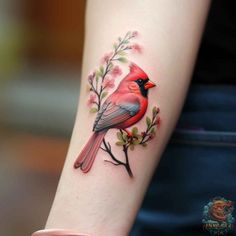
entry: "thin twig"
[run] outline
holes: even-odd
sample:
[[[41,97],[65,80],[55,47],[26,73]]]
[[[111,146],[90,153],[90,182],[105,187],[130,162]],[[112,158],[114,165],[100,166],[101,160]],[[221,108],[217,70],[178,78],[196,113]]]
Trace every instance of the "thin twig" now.
[[[101,147],[102,150],[108,153],[110,157],[111,157],[113,161],[105,160],[105,161],[117,166],[120,165],[124,166],[127,171],[128,174],[132,179],[133,175],[132,171],[130,167],[128,155],[128,146],[124,145],[123,146],[123,150],[125,154],[125,158],[126,162],[123,162],[117,159],[112,152],[110,142],[106,143],[105,139],[103,139],[103,143],[105,148]]]
[[[103,83],[105,78],[110,71],[111,70],[110,67],[113,61],[119,60],[115,57],[117,56],[119,52],[128,50],[131,48],[127,46],[123,48],[122,47],[125,43],[130,41],[130,40],[135,37],[128,32],[127,32],[123,39],[119,41],[118,45],[116,46],[112,55],[106,63],[105,70],[102,76],[101,77],[101,82],[99,92],[98,89],[98,82],[96,79],[96,84],[94,87],[93,82],[91,84],[90,82],[92,91],[97,95],[98,101],[96,105],[97,105],[97,110],[100,110],[100,108],[102,104],[102,92],[104,91],[105,87],[103,87],[102,83]]]

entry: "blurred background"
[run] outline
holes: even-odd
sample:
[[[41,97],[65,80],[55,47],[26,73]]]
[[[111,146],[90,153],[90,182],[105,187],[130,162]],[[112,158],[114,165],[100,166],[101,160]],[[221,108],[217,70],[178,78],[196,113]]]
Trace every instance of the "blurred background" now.
[[[44,226],[54,195],[67,150],[76,112],[80,75],[83,41],[85,0],[42,0],[38,1],[26,0],[0,0],[0,157],[1,161],[0,168],[0,223],[1,235],[8,236],[24,236],[29,235],[35,230]]]
[[[68,147],[76,112],[80,78],[84,31],[85,0],[0,0],[0,161],[0,223],[1,235],[8,236],[26,236],[38,229],[43,228],[51,206]],[[140,231],[140,235],[167,235],[172,230],[176,235],[176,228],[182,230],[180,235],[202,235],[202,209],[214,196],[222,196],[235,202],[235,169],[236,127],[235,48],[235,35],[233,4],[228,1],[215,0],[213,3],[193,77],[194,85],[186,101],[186,105],[179,122],[179,126],[174,133],[172,141],[162,158],[141,211],[138,217],[136,233]],[[171,229],[169,224],[170,218],[173,222]],[[201,234],[193,234],[194,230]]]

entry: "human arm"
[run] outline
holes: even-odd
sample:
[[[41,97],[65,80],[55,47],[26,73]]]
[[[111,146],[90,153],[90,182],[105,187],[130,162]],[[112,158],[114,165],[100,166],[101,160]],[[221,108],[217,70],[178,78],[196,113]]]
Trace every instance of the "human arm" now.
[[[157,0],[140,1],[134,0],[124,1],[94,0],[88,2],[87,11],[85,43],[81,86],[78,110],[72,137],[67,157],[56,195],[47,223],[45,228],[63,228],[76,230],[93,235],[128,235],[147,188],[149,182],[178,118],[190,80],[196,55],[209,5],[209,1],[203,0],[198,1],[192,0],[171,1]],[[100,149],[91,170],[85,174],[79,169],[73,169],[74,162],[91,135],[95,114],[90,114],[87,105],[88,91],[86,90],[87,84],[87,75],[99,64],[99,60],[104,53],[110,50],[112,43],[120,36],[131,30],[137,30],[139,34],[137,41],[142,47],[142,52],[138,54],[129,54],[128,59],[141,66],[152,81],[158,85],[149,92],[149,103],[146,115],[150,115],[154,106],[161,109],[159,114],[161,122],[156,132],[156,136],[149,142],[147,147],[139,147],[129,153],[130,163],[134,177],[130,178],[124,169],[103,161],[108,158],[107,154]],[[117,139],[113,132],[108,132],[105,139],[113,143]],[[141,129],[145,129],[145,115],[135,126]],[[115,155],[121,159],[123,154],[117,147],[113,147]]]

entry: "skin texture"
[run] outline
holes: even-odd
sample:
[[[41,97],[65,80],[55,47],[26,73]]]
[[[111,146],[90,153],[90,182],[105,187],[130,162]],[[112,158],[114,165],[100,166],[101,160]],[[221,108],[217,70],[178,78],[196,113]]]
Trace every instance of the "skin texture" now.
[[[130,71],[128,75],[122,80],[115,91],[106,99],[98,113],[94,123],[93,128],[94,133],[85,146],[78,157],[74,164],[74,168],[80,168],[86,174],[91,168],[104,137],[108,131],[108,130],[112,128],[125,129],[133,125],[139,121],[143,117],[146,112],[148,104],[148,98],[147,94],[149,89],[156,86],[155,84],[151,82],[145,72],[139,67],[133,63],[130,66]]]
[[[209,0],[145,0],[122,0],[118,1],[102,0],[88,1],[87,7],[85,44],[78,111],[69,149],[53,205],[46,225],[46,229],[55,228],[65,228],[93,235],[114,236],[128,236],[151,178],[164,149],[175,126],[181,110],[190,80],[209,5]],[[86,175],[81,171],[73,168],[75,160],[91,136],[95,116],[88,112],[86,101],[88,95],[86,91],[87,81],[87,76],[98,62],[99,58],[110,49],[115,38],[130,30],[136,30],[140,32],[139,41],[143,48],[141,54],[132,54],[129,59],[133,61],[143,69],[158,87],[149,90],[148,99],[148,106],[146,114],[150,114],[153,106],[158,105],[161,109],[161,126],[157,134],[158,138],[154,139],[147,148],[138,147],[134,152],[130,152],[130,164],[133,168],[134,178],[129,178],[121,166],[116,166],[105,162],[107,155],[103,150],[99,150],[96,157],[96,163]],[[106,139],[112,142],[116,142],[116,132],[111,128],[106,135]],[[123,157],[123,153],[119,152],[120,148],[115,146],[113,150],[119,159]],[[141,129],[146,128],[142,118],[136,125]]]

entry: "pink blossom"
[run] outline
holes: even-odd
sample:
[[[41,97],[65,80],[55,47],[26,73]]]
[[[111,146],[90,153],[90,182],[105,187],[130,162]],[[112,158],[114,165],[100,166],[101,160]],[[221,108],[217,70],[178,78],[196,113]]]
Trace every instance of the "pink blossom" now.
[[[160,126],[161,120],[159,116],[156,121],[156,125],[159,126]]]
[[[90,96],[87,102],[88,107],[89,106],[92,106],[96,101],[96,95],[94,94],[90,94]]]
[[[131,49],[135,52],[140,53],[142,53],[142,47],[138,44],[133,44],[135,45],[131,45]]]
[[[132,33],[132,37],[137,37],[139,35],[138,31],[133,31]]]
[[[119,77],[122,73],[122,71],[119,66],[116,66],[112,69],[111,74],[113,78],[116,78],[118,75]]]
[[[114,78],[110,79],[111,78],[105,78],[103,82],[104,89],[105,88],[114,88],[115,85],[114,82],[115,81]]]
[[[108,53],[104,54],[104,55],[101,59],[101,63],[104,64],[104,63],[108,63],[108,62],[110,59],[112,55],[112,52]]]
[[[88,76],[88,82],[91,84],[92,83],[95,76],[95,72],[94,72]]]

